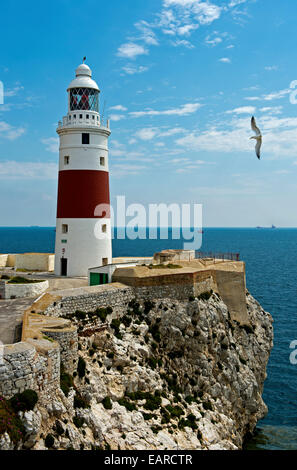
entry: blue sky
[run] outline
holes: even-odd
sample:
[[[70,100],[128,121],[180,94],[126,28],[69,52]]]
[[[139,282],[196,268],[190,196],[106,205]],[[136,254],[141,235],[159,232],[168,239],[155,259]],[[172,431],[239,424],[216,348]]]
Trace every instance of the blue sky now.
[[[57,181],[58,141],[55,130],[57,122],[67,111],[67,87],[84,55],[101,90],[101,112],[105,103],[105,117],[111,118],[110,157],[110,179],[112,202],[118,194],[127,196],[127,203],[203,203],[204,226],[253,226],[260,225],[297,226],[296,202],[297,198],[297,106],[290,102],[290,83],[297,78],[297,64],[295,42],[297,4],[291,0],[208,0],[125,0],[95,1],[57,0],[43,2],[30,1],[7,1],[1,8],[1,45],[0,77],[5,89],[4,105],[0,105],[0,225],[55,225]],[[262,160],[255,157],[250,120],[253,113],[263,133]]]

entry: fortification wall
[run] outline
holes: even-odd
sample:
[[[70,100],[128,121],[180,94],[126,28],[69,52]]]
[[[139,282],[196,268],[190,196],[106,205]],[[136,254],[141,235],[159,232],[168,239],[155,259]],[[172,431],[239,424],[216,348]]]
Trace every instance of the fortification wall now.
[[[52,303],[44,311],[45,314],[57,317],[64,315],[75,313],[77,310],[86,311],[94,311],[97,307],[110,306],[112,307],[115,313],[122,311],[123,306],[135,297],[134,289],[129,287],[122,288],[102,289],[99,285],[98,292],[82,294],[74,296],[69,295],[61,296],[60,300]]]
[[[41,282],[28,284],[11,284],[6,282],[4,286],[4,298],[9,299],[14,298],[35,297],[41,294],[47,290],[49,286],[49,284],[47,280]]]
[[[31,271],[54,271],[54,259],[55,255],[51,254],[33,253],[26,253],[24,254],[19,254],[15,255],[15,269],[23,269]]]
[[[44,340],[22,342],[11,345],[4,346],[4,354],[0,361],[0,394],[6,398],[12,397],[15,393],[20,393],[27,389],[33,389],[40,393],[44,392],[49,393],[59,387],[60,373],[60,352],[58,344]]]

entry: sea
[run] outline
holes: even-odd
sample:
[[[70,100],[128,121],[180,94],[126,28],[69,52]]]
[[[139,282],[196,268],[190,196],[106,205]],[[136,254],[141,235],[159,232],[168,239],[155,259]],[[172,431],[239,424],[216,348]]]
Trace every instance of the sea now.
[[[255,436],[246,443],[245,448],[253,450],[297,450],[297,366],[292,359],[297,358],[293,353],[297,346],[297,229],[275,228],[204,228],[200,251],[220,253],[226,252],[239,253],[241,258],[246,264],[247,287],[251,293],[260,303],[266,311],[270,312],[274,320],[274,345],[267,368],[267,377],[264,388],[263,398],[269,409],[267,416],[258,423]],[[54,253],[55,227],[0,227],[0,253],[12,253],[33,252]],[[113,256],[150,256],[155,252],[169,248],[183,248],[183,240],[173,239],[169,230],[169,239],[162,239],[161,234],[155,239],[113,239]],[[289,347],[296,341],[294,348]]]

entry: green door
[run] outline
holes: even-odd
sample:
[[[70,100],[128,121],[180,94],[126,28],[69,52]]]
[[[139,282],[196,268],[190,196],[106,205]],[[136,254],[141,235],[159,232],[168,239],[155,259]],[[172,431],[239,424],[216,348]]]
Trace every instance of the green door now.
[[[108,282],[108,274],[104,273],[103,273],[101,274],[100,275],[100,284],[107,284]]]
[[[94,286],[108,283],[108,274],[106,273],[90,273],[90,286]]]
[[[90,286],[92,286],[99,285],[100,283],[100,274],[98,273],[90,273]]]

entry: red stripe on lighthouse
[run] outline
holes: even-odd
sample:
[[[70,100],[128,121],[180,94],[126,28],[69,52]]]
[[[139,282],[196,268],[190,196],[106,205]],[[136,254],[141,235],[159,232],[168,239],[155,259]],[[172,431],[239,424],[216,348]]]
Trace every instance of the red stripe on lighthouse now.
[[[58,191],[57,218],[110,218],[109,173],[104,171],[90,170],[65,170],[59,172]],[[95,216],[95,208],[101,204],[105,204],[107,207],[105,212],[101,212],[97,210]]]

